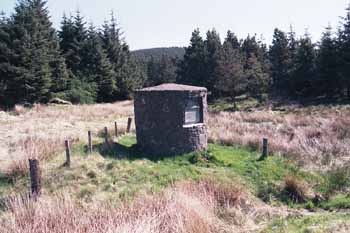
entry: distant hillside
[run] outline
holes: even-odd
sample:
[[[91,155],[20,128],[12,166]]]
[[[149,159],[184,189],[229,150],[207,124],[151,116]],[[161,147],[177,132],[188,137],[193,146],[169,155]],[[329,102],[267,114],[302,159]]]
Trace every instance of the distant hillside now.
[[[164,47],[162,48],[158,48],[144,49],[132,51],[132,53],[136,58],[137,60],[142,61],[147,61],[153,57],[155,60],[159,60],[161,57],[161,56],[165,55],[172,58],[178,57],[176,58],[182,59],[185,53],[185,49],[182,47]]]

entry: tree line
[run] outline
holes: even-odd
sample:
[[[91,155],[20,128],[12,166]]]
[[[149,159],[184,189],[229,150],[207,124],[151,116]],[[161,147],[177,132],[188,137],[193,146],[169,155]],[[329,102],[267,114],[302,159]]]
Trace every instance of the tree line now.
[[[148,60],[145,69],[148,76],[146,84],[151,85],[175,80],[180,83],[207,87],[212,94],[211,98],[229,97],[233,99],[240,95],[247,95],[263,100],[268,96],[273,98],[292,99],[302,100],[307,99],[350,99],[350,8],[347,8],[345,17],[342,17],[338,30],[334,32],[330,26],[326,28],[319,42],[314,43],[307,32],[302,36],[298,38],[292,27],[287,33],[277,28],[274,31],[273,40],[270,46],[266,45],[263,40],[254,35],[240,40],[233,32],[228,31],[223,43],[215,29],[207,31],[205,39],[201,35],[197,28],[192,34],[190,45],[186,48],[183,59],[170,58],[165,55],[156,60]]]
[[[96,28],[92,23],[88,25],[79,12],[72,16],[64,16],[58,31],[53,28],[45,0],[19,0],[12,15],[7,18],[3,13],[0,20],[0,104],[4,106],[12,106],[18,103],[48,102],[52,97],[57,97],[77,103],[110,102],[130,97],[134,89],[142,85],[142,72],[132,58],[129,48],[123,37],[121,30],[113,14],[108,22],[104,23],[101,28]]]
[[[193,32],[188,46],[180,57],[161,54],[162,49],[157,49],[157,56],[152,57],[138,54],[132,54],[114,15],[100,27],[95,27],[92,23],[88,24],[79,12],[69,16],[64,15],[59,29],[55,30],[52,26],[45,0],[18,0],[13,14],[7,18],[3,13],[0,18],[0,105],[9,107],[19,103],[45,103],[55,96],[76,103],[111,102],[132,97],[133,91],[137,88],[171,82],[208,87],[212,99],[227,97],[233,100],[240,95],[247,95],[263,100],[268,97],[291,98],[350,98],[350,9],[347,10],[336,33],[328,26],[319,42],[314,43],[308,33],[298,38],[292,28],[288,33],[275,28],[272,43],[269,47],[264,41],[255,35],[240,39],[229,30],[223,42],[215,29],[209,30],[204,39],[198,29]]]

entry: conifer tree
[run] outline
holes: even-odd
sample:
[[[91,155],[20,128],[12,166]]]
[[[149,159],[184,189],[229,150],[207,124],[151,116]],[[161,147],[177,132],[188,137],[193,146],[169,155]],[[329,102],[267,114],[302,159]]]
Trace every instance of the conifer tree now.
[[[271,64],[271,68],[273,84],[273,90],[275,94],[280,95],[283,93],[287,94],[286,91],[288,87],[289,77],[289,71],[291,60],[288,38],[284,32],[276,28],[274,32],[272,44],[269,51],[269,56]]]
[[[241,94],[246,90],[247,83],[244,72],[243,61],[240,51],[232,42],[232,38],[229,33],[223,45],[223,50],[220,57],[216,71],[218,78],[215,88],[217,89],[221,96],[226,96],[231,98],[235,104],[235,97]]]
[[[204,86],[208,88],[213,93],[213,97],[217,95],[216,91],[214,87],[218,79],[218,75],[216,72],[216,70],[219,64],[219,60],[222,52],[222,46],[219,34],[217,33],[215,29],[212,30],[207,32],[206,39],[204,42],[205,48],[205,67],[206,69],[205,84]]]
[[[160,82],[165,83],[172,83],[176,81],[176,69],[177,59],[175,58],[171,58],[165,55],[162,55],[159,65],[160,67],[160,72],[159,70],[160,76]]]
[[[50,91],[57,88],[52,84],[69,79],[66,75],[64,60],[60,57],[59,48],[55,31],[49,19],[49,14],[46,5],[46,1],[42,0],[20,0],[16,7],[10,23],[13,31],[13,46],[17,59],[11,66],[16,67],[17,73],[8,83],[9,95],[6,97],[15,102],[46,102],[50,97]]]
[[[350,4],[349,7],[345,10],[347,10],[346,15],[343,19],[342,26],[339,33],[340,55],[340,73],[342,81],[342,83],[346,88],[347,98],[349,98],[350,100]]]
[[[207,76],[206,70],[205,55],[205,47],[204,42],[200,34],[199,29],[196,29],[192,34],[189,47],[185,48],[185,54],[183,59],[179,65],[178,78],[178,82],[183,84],[187,84],[201,86],[205,86],[207,82],[206,78]]]
[[[72,16],[68,17],[64,14],[61,23],[61,27],[59,32],[58,33],[60,40],[60,46],[62,54],[65,56],[66,60],[67,67],[70,69],[74,66],[72,60],[73,54],[75,53],[73,44],[74,44],[75,33],[73,17]]]
[[[113,11],[112,13],[110,22],[105,22],[103,26],[101,38],[102,38],[103,46],[111,63],[112,63],[114,69],[117,70],[121,68],[124,64],[126,59],[126,54],[124,54],[123,47],[125,46],[125,42],[122,38],[122,34],[120,29],[114,16]]]
[[[82,76],[84,77],[84,81],[93,83],[94,81],[97,85],[97,102],[110,102],[115,100],[114,94],[116,90],[115,73],[112,66],[109,61],[105,52],[102,47],[102,43],[100,38],[93,25],[89,27],[87,38],[82,48],[82,59],[80,63]]]
[[[247,64],[248,59],[253,56],[258,57],[260,57],[261,51],[260,52],[260,47],[255,35],[252,38],[249,34],[246,39],[244,39],[241,48],[242,46],[242,51],[245,58]]]
[[[147,65],[148,65],[148,75],[149,79],[147,83],[149,85],[158,85],[164,83],[171,83],[176,82],[176,66],[177,60],[169,57],[165,55],[162,55],[159,61],[157,61],[152,57],[149,61]]]
[[[312,95],[314,91],[313,89],[315,82],[315,48],[308,33],[305,34],[299,41],[294,62],[294,68],[292,76],[291,81],[290,80],[292,90],[295,96],[308,96]]]
[[[291,60],[293,60],[295,57],[296,51],[298,46],[298,42],[296,38],[296,34],[293,28],[293,25],[290,25],[290,29],[288,33],[287,32],[288,44],[289,52]]]
[[[161,84],[159,80],[160,80],[159,75],[158,77],[159,71],[159,61],[155,61],[157,60],[152,56],[151,57],[147,62],[146,64],[147,76],[147,80],[145,83],[146,86],[153,86]]]
[[[11,63],[11,59],[12,60],[14,56],[13,51],[11,47],[11,40],[10,29],[9,24],[4,12],[1,12],[0,17],[0,105],[6,105],[8,100],[5,99],[5,97],[8,93],[6,92],[8,91],[7,87],[9,79],[14,79],[14,73],[13,68],[14,68]]]
[[[122,36],[121,30],[118,26],[117,21],[112,11],[110,22],[105,22],[101,35],[102,40],[104,49],[115,73],[115,82],[117,86],[115,94],[116,98],[121,99],[129,98],[132,94],[133,90],[140,86],[143,81],[142,73],[130,53],[129,47]]]
[[[270,64],[268,59],[268,55],[266,46],[261,40],[257,40],[255,34],[253,37],[249,36],[243,41],[241,48],[243,55],[244,59],[244,63],[245,75],[248,83],[247,90],[248,94],[259,98],[262,94],[267,92],[268,86],[270,82]]]
[[[341,90],[341,81],[338,70],[339,70],[339,60],[338,56],[339,50],[338,51],[337,41],[332,36],[332,28],[329,26],[323,34],[319,47],[319,51],[317,57],[317,66],[318,80],[317,84],[318,94],[325,94],[329,97],[332,97],[338,94]]]
[[[270,83],[270,76],[268,72],[266,72],[266,67],[264,67],[264,63],[262,63],[253,53],[248,59],[246,62],[245,76],[247,83],[247,93],[251,96],[256,97],[260,99],[262,95],[268,92],[268,90]]]
[[[227,35],[225,41],[225,42],[230,43],[233,49],[240,49],[241,44],[240,43],[240,42],[235,34],[229,30],[227,33]]]
[[[64,15],[61,24],[61,28],[59,32],[60,43],[61,49],[65,58],[67,66],[72,72],[75,76],[81,79],[84,77],[79,77],[79,72],[82,68],[81,64],[82,56],[82,50],[85,42],[87,38],[87,30],[85,26],[86,23],[84,19],[81,15],[79,11],[77,11],[74,17],[70,16],[69,18]]]

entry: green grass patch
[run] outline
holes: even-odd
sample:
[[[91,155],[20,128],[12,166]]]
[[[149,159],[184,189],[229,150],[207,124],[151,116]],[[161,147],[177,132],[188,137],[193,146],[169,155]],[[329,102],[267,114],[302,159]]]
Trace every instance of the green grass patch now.
[[[283,184],[284,180],[287,176],[291,176],[295,177],[301,181],[312,184],[319,183],[321,178],[319,175],[303,171],[292,162],[285,159],[285,158],[278,156],[268,156],[264,161],[259,161],[260,153],[253,152],[244,148],[237,148],[211,144],[209,148],[210,153],[214,155],[216,160],[222,163],[223,165],[228,167],[242,179],[255,194],[266,202],[278,201],[289,202],[288,198],[282,195],[280,189]]]
[[[51,194],[63,192],[68,193],[77,200],[88,203],[100,200],[107,201],[112,204],[117,204],[121,201],[131,201],[139,195],[156,193],[173,184],[187,180],[197,181],[206,177],[219,182],[235,183],[247,192],[251,192],[264,201],[273,205],[287,204],[291,207],[311,209],[317,211],[321,208],[328,210],[345,209],[350,208],[350,195],[339,194],[330,198],[329,200],[316,203],[311,200],[296,204],[291,199],[282,187],[285,183],[287,177],[291,177],[321,193],[329,193],[330,185],[335,185],[330,181],[337,181],[336,190],[344,187],[346,180],[343,172],[328,174],[316,174],[302,170],[294,163],[281,156],[270,156],[260,162],[260,153],[244,147],[237,147],[214,144],[210,144],[207,151],[190,153],[174,156],[153,157],[138,150],[135,136],[127,135],[118,139],[117,143],[112,141],[106,146],[101,138],[95,140],[92,154],[88,154],[86,145],[82,144],[72,145],[70,168],[64,167],[65,153],[60,154],[50,161],[42,163],[42,183],[45,194]],[[281,219],[275,219],[263,232],[328,232],[331,226],[338,226],[350,219],[350,215],[333,213],[327,214],[323,213],[305,217]],[[0,215],[2,214],[1,201],[10,193],[21,193],[28,192],[30,186],[28,177],[21,177],[14,180],[0,174]]]
[[[328,214],[315,214],[311,216],[296,217],[292,217],[284,219],[278,219],[274,221],[262,232],[265,233],[316,233],[341,232],[347,232],[346,229],[349,229],[350,225],[349,223],[350,219],[350,214],[336,213]]]
[[[43,172],[43,186],[46,192],[52,193],[67,190],[78,198],[88,201],[92,201],[96,198],[117,201],[121,199],[131,199],[137,194],[158,192],[168,186],[177,182],[185,180],[197,180],[207,177],[220,181],[233,181],[247,189],[266,202],[279,204],[286,203],[293,207],[302,207],[315,208],[310,202],[302,205],[294,205],[280,190],[286,177],[291,176],[308,184],[312,187],[324,183],[321,176],[300,170],[297,165],[279,156],[269,156],[264,161],[259,161],[260,154],[247,148],[210,144],[208,150],[203,152],[197,152],[167,157],[154,157],[137,150],[135,136],[127,135],[118,139],[118,143],[112,142],[107,146],[103,143],[103,139],[94,142],[94,153],[88,155],[86,145],[82,144],[72,145],[71,160],[71,168],[64,167],[65,153],[60,154],[51,161],[47,162],[42,168]],[[0,197],[6,195],[10,190],[18,192],[27,192],[29,185],[28,177],[21,178],[11,183],[0,177]],[[328,209],[327,203],[323,202],[323,207]]]
[[[6,193],[8,189],[10,189],[11,188],[13,184],[13,180],[9,177],[4,174],[0,173],[0,197]]]
[[[345,209],[350,209],[350,195],[348,194],[346,195],[344,194],[340,194],[330,198],[330,200],[323,202],[320,205],[320,207],[327,210]]]
[[[225,98],[219,99],[214,102],[209,104],[209,109],[212,111],[236,111],[247,110],[255,108],[260,106],[262,104],[255,98],[249,97],[242,95],[244,96],[240,96],[235,99],[235,103],[229,98]]]
[[[219,180],[235,180],[264,201],[273,204],[285,203],[294,208],[305,208],[309,209],[320,208],[348,208],[347,199],[337,200],[330,199],[321,203],[313,203],[314,199],[297,204],[283,188],[286,177],[291,177],[320,193],[324,194],[328,189],[330,177],[334,180],[334,175],[313,173],[302,170],[293,162],[279,156],[269,156],[264,161],[259,160],[261,154],[246,148],[211,144],[207,151],[190,153],[171,157],[154,157],[137,150],[135,137],[130,135],[120,138],[118,142],[110,145],[99,144],[95,146],[96,154],[87,156],[85,147],[81,145],[77,146],[73,151],[83,165],[78,169],[72,169],[68,171],[66,183],[71,176],[73,182],[80,181],[79,187],[92,189],[91,184],[96,186],[94,192],[100,196],[114,194],[119,198],[126,199],[132,199],[137,193],[156,192],[161,190],[169,185],[182,180],[197,180],[206,176]],[[64,187],[75,185],[63,183]],[[55,187],[50,190],[58,189]]]

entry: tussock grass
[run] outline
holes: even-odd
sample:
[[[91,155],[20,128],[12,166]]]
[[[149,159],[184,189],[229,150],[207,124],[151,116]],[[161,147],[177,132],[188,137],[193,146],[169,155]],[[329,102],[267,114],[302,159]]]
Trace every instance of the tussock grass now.
[[[349,158],[349,108],[309,108],[283,113],[269,111],[249,112],[221,112],[211,113],[208,121],[210,141],[216,144],[210,144],[208,151],[163,158],[150,157],[135,149],[135,136],[114,137],[114,121],[118,120],[118,131],[125,134],[127,117],[133,113],[132,101],[111,104],[80,106],[51,106],[35,105],[31,110],[18,105],[13,112],[0,112],[0,164],[0,232],[60,232],[58,226],[62,226],[68,232],[258,232],[274,215],[284,216],[295,212],[281,208],[270,207],[251,195],[251,193],[269,204],[276,205],[299,203],[296,207],[333,209],[349,208],[350,199],[344,193],[349,189],[348,166],[342,166]],[[43,172],[43,196],[37,203],[21,198],[10,198],[5,213],[2,204],[14,194],[22,193],[25,198],[28,191],[27,158],[40,158]],[[72,167],[68,168],[62,166],[65,157],[63,142],[66,138],[72,140]],[[271,156],[263,161],[259,161],[262,137],[268,137]],[[93,131],[94,153],[88,156],[86,145],[88,129]],[[109,146],[103,144],[103,129],[106,125],[109,129]],[[325,195],[326,199],[314,203],[309,193]],[[293,161],[298,161],[303,168],[298,167]],[[319,169],[327,172],[318,173]]]
[[[287,196],[292,202],[297,203],[305,203],[308,201],[313,199],[315,195],[314,194],[308,184],[294,176],[287,176],[284,181],[284,184],[282,192],[283,195]]]
[[[286,155],[297,161],[306,168],[317,170],[322,170],[341,165],[346,161],[350,161],[350,117],[349,119],[350,108],[340,106],[328,107],[316,107],[298,108],[282,113],[265,110],[253,112],[211,112],[208,121],[210,142],[228,145],[242,145],[257,150],[261,150],[262,138],[267,137],[269,141],[269,151],[274,154]],[[34,138],[40,140],[47,140],[47,144],[54,142],[61,144],[66,138],[87,142],[87,130],[92,130],[94,135],[99,135],[106,125],[110,134],[114,135],[114,121],[118,120],[118,129],[121,134],[126,131],[127,117],[133,115],[133,104],[130,100],[111,104],[107,104],[72,106],[46,106],[37,104],[31,110],[17,105],[13,112],[0,112],[0,122],[2,126],[0,130],[0,170],[8,169],[9,163],[27,158],[20,144],[28,138]]]
[[[308,232],[327,233],[331,232],[346,233],[350,231],[350,213],[317,213],[310,215],[310,214],[303,216],[296,217],[280,218],[274,221],[266,229],[261,232],[263,233],[304,233]]]
[[[6,112],[0,111],[0,172],[24,174],[28,157],[36,157],[40,159],[45,159],[42,157],[51,157],[52,153],[56,153],[64,150],[64,140],[69,139],[73,141],[87,142],[87,131],[91,129],[95,138],[100,130],[107,126],[110,132],[114,132],[114,121],[118,121],[118,131],[121,133],[125,132],[127,121],[127,117],[133,115],[133,103],[130,101],[117,102],[119,103],[109,104],[83,105],[67,106],[48,106],[37,104],[31,109],[25,108],[21,106],[16,106],[12,112]]]
[[[277,213],[276,210],[254,200],[231,184],[220,184],[207,179],[197,182],[181,182],[156,195],[144,195],[135,199],[132,203],[124,202],[117,206],[112,206],[107,203],[95,202],[91,204],[77,203],[68,195],[60,194],[53,196],[43,196],[36,203],[31,200],[18,198],[12,200],[7,204],[9,212],[5,218],[0,219],[0,232],[6,233],[55,232],[77,233],[82,232],[141,232],[146,233],[167,232],[192,233],[227,232],[244,232],[256,230],[260,228],[259,224]],[[227,218],[221,217],[225,211]]]
[[[262,142],[262,138],[269,138],[269,149],[270,153],[288,156],[306,168],[317,170],[327,170],[334,166],[340,166],[345,162],[350,160],[350,137],[348,137],[350,130],[350,120],[349,116],[350,110],[347,108],[340,110],[330,107],[326,109],[306,109],[293,112],[281,113],[270,111],[244,112],[221,112],[211,113],[208,121],[209,129],[209,140],[214,143],[220,143],[226,145],[241,145],[246,146],[255,150],[261,150]]]

